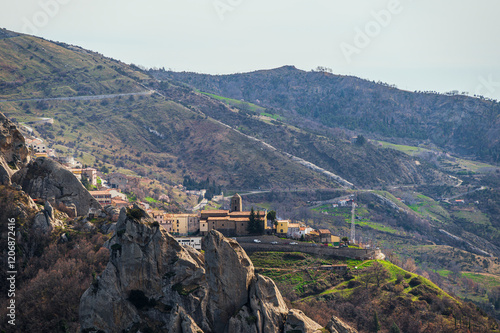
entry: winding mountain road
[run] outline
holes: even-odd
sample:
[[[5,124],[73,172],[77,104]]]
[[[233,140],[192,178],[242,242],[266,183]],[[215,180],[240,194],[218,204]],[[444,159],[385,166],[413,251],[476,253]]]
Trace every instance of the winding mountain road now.
[[[101,95],[92,95],[82,96],[62,97],[48,98],[14,99],[0,99],[0,102],[16,102],[33,101],[37,102],[42,101],[61,101],[84,100],[97,100],[113,98],[119,97],[136,96],[147,96],[151,95],[156,92],[153,90],[149,90],[147,91],[132,93],[109,94]]]

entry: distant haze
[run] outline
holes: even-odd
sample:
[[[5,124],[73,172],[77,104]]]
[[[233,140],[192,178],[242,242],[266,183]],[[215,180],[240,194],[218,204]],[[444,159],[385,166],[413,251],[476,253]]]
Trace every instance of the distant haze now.
[[[8,29],[81,46],[119,60],[144,66],[216,74],[242,72],[291,65],[308,71],[319,66],[330,68],[337,74],[353,75],[372,80],[386,82],[408,90],[467,91],[472,95],[476,93],[500,100],[500,19],[500,0],[472,0],[358,0],[354,1],[322,0],[159,0],[148,1],[126,0],[32,0],[14,1],[0,0],[2,4],[0,15],[0,25]]]

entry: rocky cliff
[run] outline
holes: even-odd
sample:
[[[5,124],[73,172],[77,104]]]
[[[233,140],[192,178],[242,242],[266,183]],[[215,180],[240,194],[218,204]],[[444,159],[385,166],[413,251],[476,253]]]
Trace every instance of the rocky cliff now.
[[[25,139],[14,124],[0,112],[0,185],[9,185],[11,176],[18,170],[28,163],[29,159],[29,153],[25,143]]]
[[[188,247],[182,247],[166,232],[150,219],[138,207],[131,210],[122,209],[113,236],[108,243],[112,254],[105,270],[82,296],[79,311],[82,332],[235,332],[283,332],[291,329],[295,332],[319,332],[320,326],[299,311],[288,309],[279,291],[272,280],[255,273],[252,262],[236,241],[226,238],[217,231],[212,231],[204,240],[205,254]]]
[[[41,199],[49,202],[57,209],[68,214],[70,217],[81,216],[88,214],[90,208],[98,209],[102,209],[100,205],[91,195],[74,175],[57,162],[47,158],[39,158],[32,161],[12,176],[11,181],[21,186],[24,191],[34,199]]]

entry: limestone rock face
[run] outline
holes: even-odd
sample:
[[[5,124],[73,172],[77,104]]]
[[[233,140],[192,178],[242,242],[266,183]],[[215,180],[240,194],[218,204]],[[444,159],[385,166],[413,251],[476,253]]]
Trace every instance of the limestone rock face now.
[[[201,260],[195,260],[188,251],[178,244],[173,237],[158,227],[150,227],[153,221],[146,218],[141,221],[128,214],[125,208],[121,210],[115,229],[116,231],[109,243],[111,254],[109,263],[103,273],[91,287],[82,295],[79,312],[82,330],[89,329],[101,330],[105,332],[124,332],[134,331],[134,327],[149,328],[156,332],[167,332],[175,320],[185,321],[184,310],[204,329],[210,328],[205,320],[205,313],[207,293],[204,268]],[[177,316],[170,315],[175,306],[182,308]],[[149,320],[143,320],[141,316],[146,316]]]
[[[291,331],[295,332],[308,333],[318,333],[322,332],[322,327],[311,319],[306,316],[302,311],[293,309],[291,309],[288,314],[285,325],[285,332]]]
[[[38,232],[44,233],[48,233],[52,231],[55,226],[62,226],[62,223],[54,217],[53,209],[49,202],[45,202],[44,210],[37,213],[34,218],[32,228]]]
[[[278,289],[274,283],[270,278],[257,274],[251,287],[250,291],[251,307],[257,318],[257,327],[260,332],[279,332],[283,330],[284,324],[288,311],[288,309]],[[261,301],[265,299],[265,303]]]
[[[47,158],[38,158],[30,163],[12,176],[12,182],[19,184],[25,192],[29,194],[32,198],[48,201],[57,209],[66,213],[71,217],[87,215],[90,208],[101,209],[100,205],[90,194],[76,177],[72,173],[57,162]]]
[[[248,302],[248,291],[254,275],[254,269],[253,265],[243,249],[239,245],[235,240],[225,238],[221,233],[213,232],[205,241],[205,263],[207,271],[207,280],[209,292],[211,297],[208,306],[209,319],[213,326],[215,331],[222,332],[230,318],[233,315],[244,305]]]
[[[205,255],[189,247],[180,246],[175,239],[162,229],[139,208],[135,207],[130,210],[122,209],[115,227],[115,233],[108,243],[111,254],[109,263],[102,274],[83,295],[80,302],[80,321],[82,332],[130,332],[147,331],[162,332],[249,333],[284,332],[288,311],[281,295],[272,280],[254,273],[253,264],[239,244],[216,231],[211,231],[204,241]],[[290,318],[292,324],[307,327],[320,327],[302,314]]]
[[[355,329],[354,329],[340,320],[340,319],[334,316],[333,316],[329,323],[328,323],[326,327],[329,331],[331,333],[357,333],[359,332]]]
[[[198,333],[203,332],[190,315],[186,313],[182,307],[177,306],[175,310],[173,311],[171,319],[170,333]]]
[[[0,185],[11,185],[11,176],[29,162],[29,153],[25,143],[25,139],[14,124],[0,112]]]

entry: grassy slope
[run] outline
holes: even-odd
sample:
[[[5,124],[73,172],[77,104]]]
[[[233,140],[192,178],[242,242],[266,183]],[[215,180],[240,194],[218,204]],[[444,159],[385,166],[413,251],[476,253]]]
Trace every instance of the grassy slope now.
[[[362,276],[366,274],[367,270],[376,261],[334,260],[297,253],[282,253],[278,252],[262,253],[252,253],[251,258],[258,272],[273,279],[283,294],[293,305],[303,309],[310,316],[321,322],[323,319],[321,314],[327,315],[331,311],[319,310],[328,308],[334,303],[340,313],[347,303],[353,304],[360,295],[367,292],[370,296],[364,298],[363,308],[370,309],[378,309],[380,317],[389,316],[390,320],[381,320],[383,328],[388,329],[393,320],[401,326],[405,323],[393,315],[405,312],[399,307],[408,308],[418,308],[421,315],[428,316],[433,312],[434,322],[441,321],[445,327],[453,328],[454,322],[449,318],[448,311],[458,317],[463,316],[467,307],[458,299],[452,297],[429,280],[416,274],[408,272],[389,262],[379,261],[388,273],[378,289],[373,281],[367,287],[362,281]],[[319,270],[319,266],[326,264],[347,264],[349,269],[348,273]],[[351,313],[351,323],[363,332],[366,328],[357,316]],[[488,319],[477,313],[473,314],[481,318],[477,326],[487,327]],[[448,305],[448,310],[437,310],[435,306],[436,302],[443,302]]]
[[[244,188],[300,186],[325,186],[330,184],[320,175],[292,162],[288,158],[267,149],[206,117],[198,111],[157,95],[114,98],[92,101],[59,101],[51,100],[42,102],[26,101],[0,103],[0,111],[20,120],[30,120],[42,117],[55,118],[54,126],[37,127],[42,137],[52,144],[58,144],[61,151],[68,150],[78,156],[83,153],[82,162],[93,163],[95,159],[113,164],[120,160],[126,168],[140,175],[156,178],[172,184],[179,183],[184,175],[190,174],[199,179],[211,178],[221,184],[238,189]],[[146,75],[125,64],[82,49],[54,43],[34,37],[21,35],[17,37],[0,40],[0,77],[5,81],[0,98],[5,99],[49,98],[69,96],[126,93],[146,91],[139,83],[149,79]],[[150,129],[162,134],[163,138],[155,135]]]

